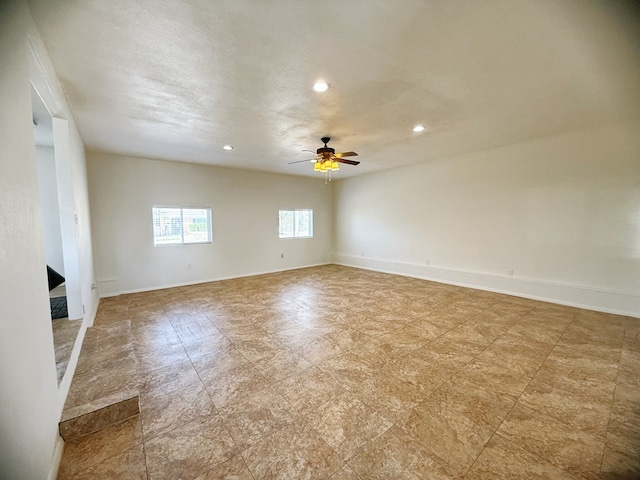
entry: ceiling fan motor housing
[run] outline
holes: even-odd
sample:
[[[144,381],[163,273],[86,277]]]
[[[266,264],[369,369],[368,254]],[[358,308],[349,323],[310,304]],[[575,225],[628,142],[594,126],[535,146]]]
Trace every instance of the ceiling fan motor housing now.
[[[320,140],[324,143],[324,147],[318,148],[317,150],[317,154],[325,157],[328,156],[335,154],[335,149],[332,148],[327,146],[327,144],[330,140],[330,137],[324,137]]]
[[[329,155],[333,155],[335,153],[335,149],[328,147],[325,147],[317,149],[317,154],[323,156]]]

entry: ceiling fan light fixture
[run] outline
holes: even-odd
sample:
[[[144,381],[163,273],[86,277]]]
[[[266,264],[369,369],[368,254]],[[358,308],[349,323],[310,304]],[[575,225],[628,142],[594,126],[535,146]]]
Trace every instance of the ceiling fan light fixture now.
[[[413,127],[413,132],[418,133],[423,132],[425,130],[425,126],[421,125],[417,125]]]
[[[319,92],[323,92],[327,91],[329,87],[328,83],[322,80],[319,80],[314,83],[313,87],[314,91]]]
[[[322,171],[321,166],[321,162],[315,162],[314,167],[314,171],[318,172]]]
[[[331,164],[331,169],[334,171],[339,170],[339,166],[338,162],[334,160]]]

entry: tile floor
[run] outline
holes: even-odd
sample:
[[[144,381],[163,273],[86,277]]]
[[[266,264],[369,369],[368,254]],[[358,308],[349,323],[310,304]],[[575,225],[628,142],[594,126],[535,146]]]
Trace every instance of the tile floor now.
[[[71,321],[67,318],[61,318],[52,320],[52,325],[57,376],[58,384],[60,384],[65,374],[78,333],[82,324],[82,320],[75,320]]]
[[[137,359],[141,414],[125,423],[66,444],[59,479],[298,479],[317,478],[348,479],[640,479],[640,319],[605,314],[397,276],[331,265],[281,273],[102,299],[95,325],[130,319]]]
[[[70,321],[67,317],[52,320],[52,324],[57,375],[58,384],[60,384],[65,374],[76,338],[82,324],[82,320],[74,320]],[[54,298],[66,296],[66,284],[62,284],[49,291],[49,297]]]

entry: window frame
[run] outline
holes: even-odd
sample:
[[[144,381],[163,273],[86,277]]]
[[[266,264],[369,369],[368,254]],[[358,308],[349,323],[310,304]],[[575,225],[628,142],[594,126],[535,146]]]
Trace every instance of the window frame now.
[[[311,239],[314,237],[313,218],[313,208],[299,208],[297,209],[279,209],[278,214],[278,229],[279,239]],[[297,235],[296,227],[297,223],[297,216],[298,212],[310,212],[309,231],[309,235]],[[283,236],[281,227],[280,222],[281,216],[281,212],[293,212],[293,234],[290,236]]]
[[[212,211],[211,207],[205,206],[184,206],[186,207],[171,205],[152,205],[152,234],[154,247],[177,246],[203,245],[212,244],[213,240],[212,215]],[[181,241],[179,242],[163,243],[156,243],[157,239],[155,231],[155,209],[175,209],[180,210],[180,235]],[[208,240],[206,241],[190,242],[185,242],[184,227],[184,210],[205,210],[207,214],[206,224]]]

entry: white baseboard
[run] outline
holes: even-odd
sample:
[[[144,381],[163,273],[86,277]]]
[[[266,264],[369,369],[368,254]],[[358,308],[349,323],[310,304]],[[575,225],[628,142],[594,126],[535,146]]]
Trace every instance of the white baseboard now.
[[[117,287],[117,279],[96,280],[99,286],[100,298],[103,298],[115,296],[122,294],[138,293],[157,290],[187,286],[226,280],[276,273],[320,266],[329,264],[332,262],[325,262],[323,263],[313,264],[295,267],[247,273],[232,276],[218,277],[181,283],[156,285],[137,289],[131,289],[113,292],[112,291],[103,293],[103,291],[100,287],[101,282],[110,282],[111,285],[115,284]]]
[[[47,480],[56,480],[59,470],[61,462],[64,449],[64,441],[60,435],[57,435],[56,442],[52,459],[48,475],[47,476]]]
[[[437,267],[339,254],[333,254],[332,259],[335,264],[395,274],[459,286],[500,293],[586,309],[640,318],[640,295],[614,291],[585,286],[565,284],[531,279],[476,272],[462,271]]]
[[[99,297],[102,298],[119,295],[120,293],[118,289],[118,280],[115,278],[108,278],[106,279],[97,279],[96,283],[98,290]]]

